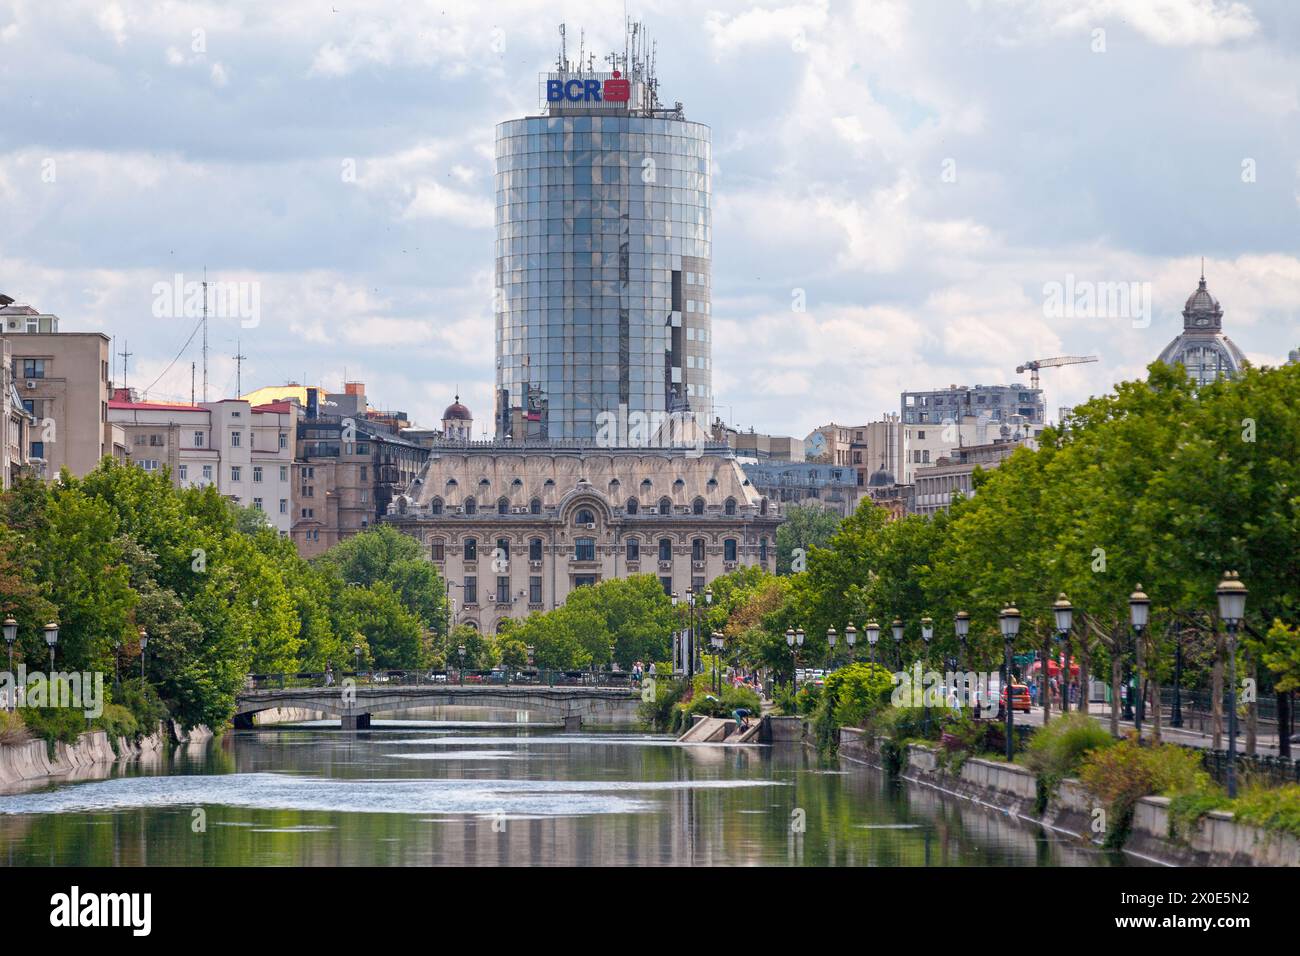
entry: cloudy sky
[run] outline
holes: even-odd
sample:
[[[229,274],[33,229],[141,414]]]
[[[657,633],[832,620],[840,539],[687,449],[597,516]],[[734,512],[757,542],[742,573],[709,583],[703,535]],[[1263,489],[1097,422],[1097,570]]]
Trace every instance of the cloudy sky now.
[[[713,128],[715,386],[722,416],[743,427],[801,436],[826,421],[856,424],[897,408],[900,389],[1013,381],[1024,359],[1095,353],[1100,362],[1043,372],[1053,410],[1138,375],[1181,327],[1179,312],[1204,266],[1230,335],[1254,362],[1276,364],[1300,343],[1300,8],[1291,0],[927,0],[806,2],[628,0],[625,8],[657,38],[662,95]],[[554,58],[560,21],[598,53],[622,46],[623,2],[304,0],[238,3],[0,0],[0,291],[62,317],[64,330],[103,330],[129,346],[128,382],[156,400],[189,398],[195,319],[169,305],[158,315],[158,284],[209,278],[258,290],[258,321],[228,317],[210,323],[212,397],[235,393],[235,352],[244,353],[243,388],[303,380],[336,389],[345,378],[365,381],[372,401],[433,425],[457,387],[481,423],[490,418],[493,366],[493,124],[537,111],[537,76]],[[1055,292],[1115,289],[1120,282],[1137,292],[1127,304],[1064,309]]]

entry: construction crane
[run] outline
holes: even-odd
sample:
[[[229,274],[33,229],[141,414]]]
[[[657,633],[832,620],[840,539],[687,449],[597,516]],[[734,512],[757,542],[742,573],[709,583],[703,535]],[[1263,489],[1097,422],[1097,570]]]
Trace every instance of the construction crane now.
[[[1094,355],[1086,356],[1063,356],[1027,361],[1023,364],[1016,367],[1016,373],[1031,372],[1031,388],[1039,389],[1039,370],[1043,368],[1056,367],[1068,365],[1089,363],[1099,361],[1098,357]]]

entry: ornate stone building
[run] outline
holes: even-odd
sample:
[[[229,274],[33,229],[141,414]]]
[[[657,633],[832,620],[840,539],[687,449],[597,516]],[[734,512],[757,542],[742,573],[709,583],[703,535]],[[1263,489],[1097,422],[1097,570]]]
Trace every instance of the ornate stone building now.
[[[429,460],[405,494],[397,497],[384,520],[416,538],[447,581],[456,612],[455,622],[494,632],[503,620],[559,607],[574,588],[640,572],[656,575],[666,591],[683,595],[689,586],[701,591],[711,580],[741,566],[759,565],[775,570],[775,532],[780,520],[778,506],[758,494],[727,447],[711,444],[695,457],[679,449],[593,448],[590,443],[446,442],[434,443]]]
[[[1205,278],[1202,273],[1198,287],[1187,300],[1183,311],[1184,329],[1159,355],[1159,361],[1169,364],[1182,363],[1188,374],[1200,386],[1222,376],[1232,377],[1240,371],[1245,361],[1243,353],[1222,331],[1223,311],[1219,303],[1208,291]]]

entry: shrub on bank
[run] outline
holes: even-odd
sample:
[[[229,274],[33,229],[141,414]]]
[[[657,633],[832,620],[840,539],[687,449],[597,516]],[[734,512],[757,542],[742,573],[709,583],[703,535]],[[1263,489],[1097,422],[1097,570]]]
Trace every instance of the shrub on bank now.
[[[1170,744],[1139,744],[1135,736],[1131,736],[1110,746],[1090,750],[1081,765],[1080,778],[1085,788],[1102,802],[1107,814],[1106,846],[1121,847],[1129,831],[1135,806],[1140,798],[1150,795],[1177,796],[1211,792],[1213,788],[1209,775],[1202,769],[1200,755],[1191,750]]]
[[[1239,821],[1270,830],[1285,832],[1300,839],[1300,785],[1293,784],[1279,787],[1250,786],[1235,800],[1229,802],[1225,809],[1231,810]]]
[[[0,745],[7,745],[21,743],[31,738],[20,711],[0,710]]]
[[[1061,780],[1077,774],[1089,753],[1113,745],[1114,739],[1098,722],[1082,712],[1073,712],[1052,719],[1035,733],[1026,749],[1024,764],[1036,774],[1047,792],[1054,792]]]

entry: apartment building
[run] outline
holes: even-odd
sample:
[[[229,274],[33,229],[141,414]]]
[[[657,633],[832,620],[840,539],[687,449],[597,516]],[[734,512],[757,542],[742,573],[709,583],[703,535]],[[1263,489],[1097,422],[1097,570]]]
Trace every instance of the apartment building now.
[[[29,469],[29,449],[35,422],[34,417],[25,409],[14,381],[9,340],[0,335],[0,430],[0,487],[7,490],[23,472]],[[4,301],[6,297],[0,296],[0,301]]]
[[[0,328],[7,343],[6,360],[21,404],[34,421],[26,450],[33,466],[50,479],[66,467],[76,477],[92,471],[105,456],[125,457],[123,436],[109,420],[108,409],[111,387],[109,378],[110,338],[101,332],[60,332],[58,316],[39,312],[29,305],[10,304],[0,307]]]
[[[254,405],[237,398],[193,405],[139,402],[126,389],[118,389],[109,404],[109,419],[123,431],[130,461],[149,472],[167,468],[176,487],[215,485],[220,493],[238,505],[262,511],[281,534],[288,535],[292,529],[297,407],[288,401]]]

